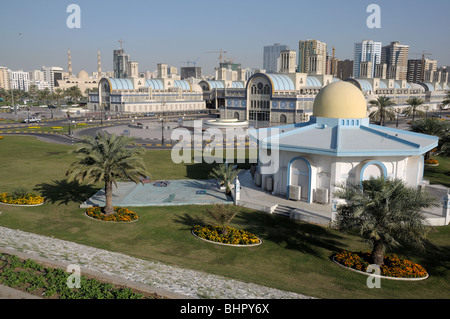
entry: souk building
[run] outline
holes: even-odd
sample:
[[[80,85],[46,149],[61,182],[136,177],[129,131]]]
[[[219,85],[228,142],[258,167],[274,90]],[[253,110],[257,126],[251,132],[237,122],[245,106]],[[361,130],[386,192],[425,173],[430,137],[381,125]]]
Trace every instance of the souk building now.
[[[271,165],[259,162],[254,178],[255,184],[276,197],[287,199],[294,202],[299,201],[309,204],[317,203],[330,206],[334,201],[333,196],[337,186],[343,183],[357,184],[371,177],[399,178],[409,186],[416,187],[424,185],[423,177],[424,171],[424,154],[438,145],[438,137],[370,124],[364,95],[361,90],[351,83],[341,81],[328,84],[322,89],[314,100],[312,114],[308,122],[259,129],[257,142],[261,151],[275,159],[274,155],[278,153],[277,169],[264,173],[264,168]]]
[[[350,78],[342,80],[331,75],[320,73],[301,73],[296,71],[296,58],[295,51],[285,50],[280,53],[281,67],[279,73],[267,73],[257,72],[247,79],[239,72],[235,78],[216,75],[216,80],[205,80],[199,83],[203,90],[205,101],[208,107],[220,110],[220,117],[252,121],[256,123],[269,123],[283,124],[307,122],[312,114],[314,101],[321,89],[331,83],[345,81],[352,83],[363,93],[368,107],[369,101],[375,99],[379,96],[386,96],[396,103],[396,111],[400,112],[409,105],[405,102],[412,97],[421,98],[428,107],[430,111],[439,110],[440,103],[445,99],[446,93],[449,89],[449,72],[440,72],[427,76],[422,83],[412,83],[394,78],[386,78],[386,74],[381,67],[374,78],[366,72],[358,78]]]
[[[201,87],[186,80],[180,80],[179,76],[168,73],[168,68],[167,64],[158,64],[158,77],[150,80],[139,76],[137,62],[131,63],[130,74],[125,78],[119,78],[105,77],[100,80],[98,86],[98,92],[90,93],[88,107],[89,111],[94,112],[105,112],[110,114],[123,113],[156,113],[164,115],[170,113],[188,113],[206,110],[205,104]]]

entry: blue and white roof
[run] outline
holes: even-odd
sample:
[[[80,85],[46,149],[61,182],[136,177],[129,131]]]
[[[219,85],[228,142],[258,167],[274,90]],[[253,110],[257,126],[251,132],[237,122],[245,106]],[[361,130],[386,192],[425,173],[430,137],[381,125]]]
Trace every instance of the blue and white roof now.
[[[268,77],[272,84],[273,91],[294,91],[295,87],[294,83],[289,76],[281,74],[266,74],[267,78]]]
[[[148,87],[150,87],[155,90],[164,90],[164,85],[162,81],[157,79],[147,79],[145,82],[145,86]]]
[[[192,91],[192,89],[191,85],[188,81],[184,80],[175,80],[174,82],[174,86],[177,87],[181,88],[182,90],[191,91]]]
[[[313,76],[307,76],[307,86],[310,87],[322,87],[322,82],[321,84],[320,80]]]
[[[317,154],[338,157],[373,156],[406,156],[421,155],[432,149],[438,145],[438,137],[369,124],[369,119],[343,119],[321,118],[312,117],[309,122],[262,129],[267,131],[260,136],[270,136],[260,140],[259,144],[265,148],[276,148],[280,150],[311,154]]]
[[[134,88],[133,82],[129,79],[119,78],[108,78],[108,82],[109,81],[111,86],[111,90],[133,90]]]

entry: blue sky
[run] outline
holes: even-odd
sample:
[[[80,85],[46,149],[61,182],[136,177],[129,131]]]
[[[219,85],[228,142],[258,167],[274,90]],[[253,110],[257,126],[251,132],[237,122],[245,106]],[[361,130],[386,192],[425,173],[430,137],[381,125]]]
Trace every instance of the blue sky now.
[[[201,0],[179,1],[129,0],[125,1],[109,0],[50,0],[30,1],[2,1],[0,24],[0,65],[16,70],[21,69],[28,71],[38,69],[42,66],[59,66],[67,70],[67,49],[71,50],[73,70],[76,74],[81,68],[89,72],[96,71],[97,49],[101,51],[102,71],[112,70],[112,51],[119,47],[119,38],[124,40],[124,49],[131,56],[131,60],[139,62],[139,71],[155,71],[157,63],[165,63],[176,67],[187,66],[183,61],[197,60],[197,66],[203,66],[203,74],[212,74],[214,67],[218,65],[218,54],[205,52],[227,50],[226,57],[245,67],[262,67],[263,46],[275,43],[287,44],[292,49],[298,49],[298,40],[317,39],[327,43],[330,54],[333,46],[336,50],[335,56],[342,59],[353,58],[353,43],[366,39],[380,41],[385,45],[393,41],[409,44],[411,53],[431,52],[440,65],[450,65],[450,0],[390,0],[343,0],[339,1],[267,0]],[[366,12],[367,6],[373,3],[381,7],[381,29],[369,29],[365,21],[370,14]],[[70,3],[78,4],[81,9],[81,29],[67,28],[66,21],[70,14],[65,11]],[[410,54],[409,58],[418,58],[421,56]]]

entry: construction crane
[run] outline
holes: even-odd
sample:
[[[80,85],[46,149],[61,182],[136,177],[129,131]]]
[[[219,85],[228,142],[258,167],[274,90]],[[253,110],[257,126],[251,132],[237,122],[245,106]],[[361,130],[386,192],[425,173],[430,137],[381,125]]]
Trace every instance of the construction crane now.
[[[189,66],[191,64],[193,64],[195,68],[197,62],[199,58],[198,56],[197,59],[194,61],[182,61],[179,63],[185,63]]]
[[[221,63],[222,63],[224,58],[224,54],[228,52],[226,51],[225,51],[221,49],[218,51],[210,51],[205,53],[218,53],[220,54],[218,58]]]

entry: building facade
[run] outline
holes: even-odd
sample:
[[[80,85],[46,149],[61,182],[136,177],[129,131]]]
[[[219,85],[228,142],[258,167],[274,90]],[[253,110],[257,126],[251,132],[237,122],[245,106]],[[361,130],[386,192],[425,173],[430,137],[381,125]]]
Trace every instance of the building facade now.
[[[7,67],[0,66],[0,88],[2,88],[6,90],[10,90],[10,79],[8,69]]]
[[[371,62],[371,77],[375,77],[375,66],[381,63],[381,56],[382,42],[376,42],[372,40],[364,40],[354,44],[354,54],[353,73],[353,77],[358,78],[361,76],[361,63],[366,62]]]
[[[305,73],[315,75],[322,75],[326,74],[327,54],[327,47],[326,43],[316,40],[307,40],[305,41],[299,41],[298,62],[297,72],[301,73]]]
[[[399,80],[407,80],[408,57],[409,49],[409,45],[402,45],[397,41],[393,41],[388,45],[382,47],[381,58],[381,63],[387,65],[387,77],[392,79]]]
[[[18,70],[20,71],[10,71],[10,87],[17,90],[28,91],[30,87],[30,77],[29,72],[26,72],[22,70]]]
[[[137,69],[132,72],[134,76],[126,78],[101,78],[98,84],[98,92],[89,93],[88,109],[92,112],[111,114],[122,113],[120,114],[148,113],[152,113],[160,115],[167,115],[171,113],[176,113],[181,114],[202,111],[206,109],[202,90],[199,85],[192,84],[186,80],[181,80],[173,74],[169,75],[167,71],[168,69],[167,64],[158,64],[158,77],[154,79],[146,79],[138,76],[138,70]]]
[[[279,67],[278,63],[281,51],[290,49],[287,45],[284,45],[277,43],[276,44],[267,46],[264,46],[263,53],[263,69],[265,69],[267,73],[274,73],[278,72],[279,68]]]

